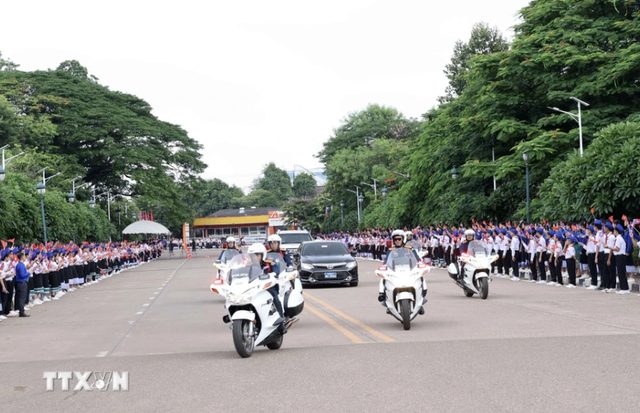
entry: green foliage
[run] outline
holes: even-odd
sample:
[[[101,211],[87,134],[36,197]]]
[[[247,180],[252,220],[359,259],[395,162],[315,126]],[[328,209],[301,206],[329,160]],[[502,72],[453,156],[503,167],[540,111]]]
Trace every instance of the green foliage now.
[[[492,28],[487,23],[478,23],[473,26],[470,38],[467,43],[458,40],[454,47],[454,52],[450,63],[446,65],[444,72],[449,80],[449,84],[446,89],[446,96],[441,99],[441,103],[452,100],[461,95],[466,87],[467,82],[465,76],[469,69],[470,63],[470,59],[476,55],[490,54],[494,53],[507,51],[509,46],[507,41],[496,27]]]
[[[312,232],[318,232],[325,229],[325,201],[317,198],[311,199],[292,199],[283,206],[283,211],[287,219],[286,224],[300,226]]]
[[[253,207],[260,208],[269,207],[278,208],[282,205],[282,201],[277,198],[275,194],[269,191],[262,189],[255,189],[246,196],[244,197],[234,198],[233,203],[235,207],[240,207],[249,208]]]
[[[211,180],[201,180],[194,183],[192,187],[193,195],[193,200],[189,203],[195,207],[195,217],[206,217],[220,210],[238,207],[234,202],[234,198],[241,198],[244,196],[240,188],[235,186],[231,186],[219,179],[216,178]]]
[[[263,169],[261,177],[254,182],[254,190],[258,190],[258,189],[266,191],[272,194],[276,199],[280,201],[279,204],[289,199],[293,195],[290,177],[286,171],[277,167],[272,161]],[[271,207],[276,205],[267,205]]]
[[[20,66],[19,65],[14,63],[10,60],[9,59],[5,59],[2,57],[2,53],[0,51],[0,71],[9,71],[18,70],[16,69]]]
[[[300,174],[296,175],[293,181],[293,195],[298,198],[313,197],[316,195],[316,180],[312,175],[305,173]]]
[[[589,211],[593,207],[597,216],[613,215],[619,218],[623,213],[636,218],[640,213],[640,165],[637,160],[640,152],[640,122],[622,122],[603,129],[581,157],[576,150],[566,161],[557,165],[540,189],[540,199],[541,203],[540,214],[553,219],[564,219],[573,220],[588,219],[592,216]]]

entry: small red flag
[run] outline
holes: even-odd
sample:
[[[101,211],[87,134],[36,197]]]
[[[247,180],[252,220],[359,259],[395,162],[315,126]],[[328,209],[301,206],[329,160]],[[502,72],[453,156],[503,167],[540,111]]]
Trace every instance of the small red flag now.
[[[622,215],[622,219],[624,222],[628,222],[627,216],[626,215]]]
[[[595,209],[593,206],[590,211],[591,211],[592,215],[593,214],[595,213]]]
[[[475,224],[475,219],[473,218],[471,218],[471,222]]]
[[[2,248],[6,248],[7,244],[7,242],[3,240],[1,240]]]
[[[8,242],[14,243],[15,241],[15,239],[8,239]]]
[[[614,223],[614,218],[615,217],[611,216],[610,215],[609,220],[611,223]]]

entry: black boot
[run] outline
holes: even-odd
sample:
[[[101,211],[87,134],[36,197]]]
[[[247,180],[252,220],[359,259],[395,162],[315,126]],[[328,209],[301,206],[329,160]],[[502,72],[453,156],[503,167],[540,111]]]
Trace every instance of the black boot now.
[[[384,302],[386,298],[385,293],[379,293],[378,297],[378,301],[380,302]]]

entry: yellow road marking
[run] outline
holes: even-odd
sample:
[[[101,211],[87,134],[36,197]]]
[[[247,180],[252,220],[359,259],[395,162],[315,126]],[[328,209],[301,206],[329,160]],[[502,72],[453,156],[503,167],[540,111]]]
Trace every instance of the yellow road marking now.
[[[310,295],[306,290],[303,296],[307,297],[343,318],[349,321],[365,330],[371,334],[377,337],[385,342],[394,342],[395,340],[381,333],[365,324],[354,318],[337,309],[323,301]]]
[[[348,338],[354,343],[359,343],[357,344],[363,343],[363,341],[344,327],[307,303],[305,306],[305,308],[322,319],[335,328]]]

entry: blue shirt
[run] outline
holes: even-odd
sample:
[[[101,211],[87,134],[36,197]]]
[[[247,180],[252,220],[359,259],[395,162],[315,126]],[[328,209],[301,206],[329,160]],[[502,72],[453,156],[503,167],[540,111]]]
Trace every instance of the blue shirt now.
[[[29,273],[26,269],[25,265],[23,262],[19,262],[16,267],[16,274],[15,278],[16,282],[27,282],[29,278],[30,274]]]

